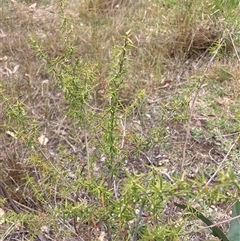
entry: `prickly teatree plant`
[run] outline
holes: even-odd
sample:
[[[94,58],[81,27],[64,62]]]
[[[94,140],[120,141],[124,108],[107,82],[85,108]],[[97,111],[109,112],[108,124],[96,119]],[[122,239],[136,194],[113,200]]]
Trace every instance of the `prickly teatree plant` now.
[[[131,240],[196,240],[196,234],[209,239],[208,228],[199,226],[198,219],[202,213],[211,220],[218,219],[220,205],[232,204],[239,195],[238,168],[239,151],[232,140],[231,136],[239,135],[239,117],[238,85],[236,70],[219,68],[210,76],[208,71],[214,62],[225,60],[227,52],[225,48],[228,38],[235,49],[232,31],[223,31],[225,24],[216,21],[221,9],[208,1],[150,1],[125,8],[125,3],[104,10],[104,1],[68,1],[56,2],[62,24],[47,28],[54,35],[43,36],[41,31],[28,42],[34,51],[34,60],[42,65],[30,76],[20,76],[18,85],[22,90],[8,88],[17,79],[14,73],[14,63],[4,64],[10,77],[1,88],[0,96],[3,120],[0,133],[3,138],[1,161],[0,203],[8,211],[4,218],[0,217],[0,223],[7,226],[3,240],[17,237],[8,235],[9,230],[17,230],[19,235],[26,231],[29,241],[37,237],[41,240],[47,235],[56,240]],[[28,20],[33,21],[31,27],[42,27],[33,24],[35,18],[41,17],[42,11],[19,4],[23,10],[13,21],[30,12]],[[4,48],[11,44],[10,52],[18,53],[15,38],[11,38]],[[184,141],[185,145],[185,156],[181,173],[179,169]],[[53,16],[51,11],[46,11],[50,20]],[[103,6],[99,12],[97,6]],[[222,8],[226,12],[231,10]]]
[[[62,163],[55,163],[52,167],[47,163],[43,164],[40,157],[36,154],[32,156],[32,163],[37,166],[41,175],[45,181],[40,189],[32,178],[28,177],[28,184],[37,193],[38,201],[44,206],[45,210],[52,219],[64,223],[71,223],[73,228],[70,233],[60,235],[74,235],[83,237],[90,240],[102,235],[109,240],[176,240],[183,236],[186,230],[185,223],[191,220],[192,216],[180,217],[173,215],[174,200],[183,200],[188,206],[195,202],[200,204],[199,211],[206,210],[211,204],[228,199],[222,187],[232,186],[235,181],[234,175],[226,182],[220,182],[226,179],[223,172],[214,187],[209,186],[205,175],[198,176],[191,180],[186,181],[186,179],[177,175],[170,175],[158,167],[146,165],[147,172],[140,174],[125,167],[124,162],[129,156],[124,152],[125,144],[125,131],[129,134],[121,122],[124,116],[129,117],[129,107],[122,106],[120,92],[124,85],[124,74],[130,68],[127,54],[132,45],[129,33],[127,33],[122,46],[116,48],[110,66],[110,72],[107,78],[105,88],[106,97],[103,105],[95,105],[95,91],[97,84],[97,64],[87,63],[79,58],[73,60],[74,49],[69,43],[63,55],[53,60],[43,53],[37,42],[32,41],[34,48],[42,57],[46,58],[51,71],[54,75],[60,88],[63,92],[68,105],[68,114],[70,118],[83,133],[83,143],[85,148],[81,165],[76,164],[80,161],[72,155],[68,153],[68,161],[63,158]],[[52,223],[52,230],[57,229],[57,223]],[[51,202],[51,210],[45,206]],[[68,169],[67,165],[74,166],[72,170]],[[63,148],[62,153],[67,152]],[[55,186],[55,192],[51,191]]]

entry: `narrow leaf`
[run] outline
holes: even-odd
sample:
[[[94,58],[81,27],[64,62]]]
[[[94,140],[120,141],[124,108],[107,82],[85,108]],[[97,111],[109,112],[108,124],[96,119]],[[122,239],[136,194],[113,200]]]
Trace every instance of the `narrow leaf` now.
[[[201,213],[192,207],[187,207],[187,206],[182,204],[174,203],[174,205],[182,209],[186,209],[190,212],[194,214],[200,219],[207,225],[209,226],[214,225],[212,222]],[[211,231],[212,229],[212,234],[216,237],[220,238],[223,241],[231,241],[233,240],[229,240],[226,236],[222,231],[222,230],[215,226],[214,227],[210,227]]]
[[[230,228],[228,233],[227,236],[230,241],[239,241],[240,239],[240,218],[239,218],[232,220],[230,224]],[[232,210],[232,217],[235,217],[240,215],[240,202],[238,201],[233,205]]]

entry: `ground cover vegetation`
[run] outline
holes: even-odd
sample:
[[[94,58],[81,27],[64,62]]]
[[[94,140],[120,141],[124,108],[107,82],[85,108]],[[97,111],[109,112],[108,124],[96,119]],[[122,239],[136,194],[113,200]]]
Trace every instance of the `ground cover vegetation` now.
[[[191,0],[50,0],[8,0],[1,3],[0,103],[0,240],[58,240],[62,241],[89,240],[171,240],[221,240],[202,221],[206,217],[225,233],[229,230],[232,207],[239,198],[240,156],[240,80],[239,33],[240,13],[238,1],[205,0],[201,1]],[[234,216],[239,215],[238,203],[233,209]]]

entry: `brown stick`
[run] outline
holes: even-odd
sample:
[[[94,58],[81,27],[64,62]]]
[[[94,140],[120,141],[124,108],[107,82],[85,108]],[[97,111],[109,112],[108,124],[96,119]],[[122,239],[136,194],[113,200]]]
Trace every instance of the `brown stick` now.
[[[203,77],[200,81],[199,87],[198,88],[194,95],[193,99],[190,105],[190,111],[189,120],[188,118],[186,133],[185,140],[182,153],[181,168],[181,175],[183,175],[184,166],[186,161],[186,154],[188,143],[189,138],[190,134],[191,123],[194,111],[194,107],[200,92],[204,84],[204,81],[205,75],[213,62],[218,53],[219,50],[222,46],[223,40],[232,35],[231,31],[229,31],[220,39],[220,43],[218,47],[215,51],[208,64],[205,70],[204,69]]]

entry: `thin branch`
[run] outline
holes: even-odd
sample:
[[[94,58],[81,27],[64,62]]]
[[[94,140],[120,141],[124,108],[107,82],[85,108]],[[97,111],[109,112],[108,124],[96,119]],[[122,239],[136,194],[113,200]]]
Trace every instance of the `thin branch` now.
[[[140,210],[138,210],[138,213],[137,218],[135,222],[133,234],[131,238],[130,237],[130,241],[136,241],[137,239],[137,234],[139,229],[140,223],[143,217],[142,215],[143,211],[144,204],[142,202],[141,208],[140,206]]]
[[[238,51],[232,38],[231,33],[229,36],[233,46],[235,52],[238,59],[239,64],[240,62],[240,58],[238,52]]]
[[[219,164],[217,169],[211,177],[207,182],[206,185],[210,185],[209,184],[217,174],[222,167],[224,163],[230,154],[233,148],[236,144],[238,141],[240,137],[240,134],[235,140],[233,144],[231,146],[227,153],[223,159],[220,164]]]
[[[209,62],[205,70],[204,69],[203,77],[200,82],[198,89],[196,91],[190,106],[190,111],[189,120],[188,118],[186,133],[185,140],[182,153],[181,168],[181,174],[183,174],[184,167],[186,160],[186,154],[188,142],[190,135],[191,123],[194,111],[195,104],[199,95],[200,91],[202,88],[205,81],[204,78],[205,74],[206,74],[222,46],[223,40],[227,38],[229,36],[231,36],[230,30],[227,34],[222,37],[220,43],[218,47],[214,52],[214,53]]]
[[[196,233],[203,230],[215,227],[225,223],[228,223],[236,219],[240,218],[240,215],[233,217],[229,219],[222,221],[219,222],[212,225],[207,226],[199,228],[198,230],[194,231],[190,231],[183,234],[183,236],[190,234],[194,233],[192,232]]]

